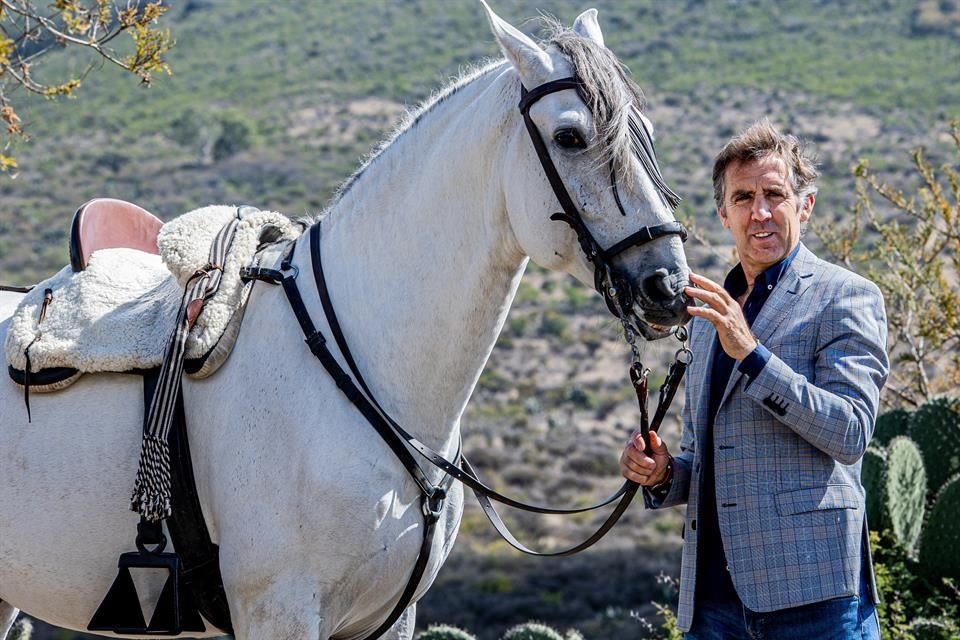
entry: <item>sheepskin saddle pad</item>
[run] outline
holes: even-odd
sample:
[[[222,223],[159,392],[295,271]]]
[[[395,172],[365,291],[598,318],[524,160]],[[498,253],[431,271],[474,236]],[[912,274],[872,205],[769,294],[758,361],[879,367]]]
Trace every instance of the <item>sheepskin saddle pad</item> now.
[[[212,374],[227,358],[238,334],[244,308],[252,283],[242,281],[240,269],[254,262],[268,267],[265,255],[276,261],[281,247],[302,234],[303,225],[275,212],[260,211],[254,208],[216,205],[193,210],[161,226],[156,241],[159,255],[142,250],[121,247],[105,248],[94,251],[79,272],[68,266],[27,293],[10,321],[4,347],[11,378],[35,391],[52,391],[69,385],[85,372],[122,372],[160,367],[181,307],[187,282],[208,263],[212,241],[226,224],[239,217],[231,247],[224,261],[219,289],[205,303],[190,330],[185,349],[186,371],[199,378]]]

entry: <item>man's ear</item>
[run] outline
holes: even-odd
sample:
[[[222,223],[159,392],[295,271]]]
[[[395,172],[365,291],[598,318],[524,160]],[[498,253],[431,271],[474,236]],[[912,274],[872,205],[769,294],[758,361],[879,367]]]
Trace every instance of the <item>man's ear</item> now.
[[[729,223],[726,215],[722,208],[723,207],[717,207],[716,211],[718,216],[720,219],[722,224],[725,228],[729,229]]]
[[[816,194],[808,194],[804,199],[801,205],[800,218],[800,222],[806,222],[809,218],[815,205]]]

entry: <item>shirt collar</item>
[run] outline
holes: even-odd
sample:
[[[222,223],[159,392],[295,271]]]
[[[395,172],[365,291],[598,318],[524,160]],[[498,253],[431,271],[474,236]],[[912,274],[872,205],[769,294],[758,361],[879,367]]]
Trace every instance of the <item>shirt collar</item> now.
[[[779,262],[769,267],[756,277],[753,290],[762,289],[773,290],[798,253],[801,243],[798,242],[797,246],[784,258]],[[728,274],[724,282],[724,287],[731,296],[736,299],[746,291],[747,284],[742,264],[738,263]]]

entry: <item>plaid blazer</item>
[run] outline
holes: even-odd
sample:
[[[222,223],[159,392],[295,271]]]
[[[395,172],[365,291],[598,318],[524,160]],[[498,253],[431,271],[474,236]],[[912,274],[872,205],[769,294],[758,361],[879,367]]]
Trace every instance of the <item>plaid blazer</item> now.
[[[720,531],[732,581],[746,608],[766,612],[859,593],[862,544],[866,544],[865,493],[860,481],[861,461],[874,430],[880,391],[888,373],[886,315],[880,290],[865,278],[819,259],[803,246],[764,305],[752,328],[755,336],[774,354],[754,380],[734,368],[714,420],[715,491]],[[711,323],[696,317],[690,327],[693,360],[686,385],[682,441],[670,490],[661,502],[645,495],[648,507],[656,508],[687,503],[681,573],[678,621],[681,630],[691,629],[696,581],[698,496],[702,446],[707,422],[710,376],[716,332]],[[873,596],[877,600],[872,567],[868,568]]]

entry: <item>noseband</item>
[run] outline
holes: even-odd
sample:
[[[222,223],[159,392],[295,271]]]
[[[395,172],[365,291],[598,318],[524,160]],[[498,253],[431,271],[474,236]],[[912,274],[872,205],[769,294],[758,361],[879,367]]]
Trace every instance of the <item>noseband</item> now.
[[[582,251],[594,267],[594,286],[603,296],[609,310],[626,324],[634,302],[634,295],[629,278],[612,264],[612,260],[630,247],[639,246],[668,235],[679,235],[682,241],[687,241],[687,232],[684,226],[676,221],[644,227],[604,250],[593,236],[565,187],[540,133],[530,117],[529,110],[532,105],[545,96],[559,91],[574,89],[587,104],[581,83],[573,76],[548,82],[529,91],[521,85],[521,97],[519,108],[524,118],[524,122],[547,178],[563,210],[550,216],[551,220],[566,222],[575,232]],[[639,121],[644,130],[639,136],[642,146],[641,160],[654,183],[664,192],[676,199],[659,177],[651,139],[644,123]],[[622,215],[627,216],[618,194],[613,166],[611,160],[611,183],[617,205]]]

